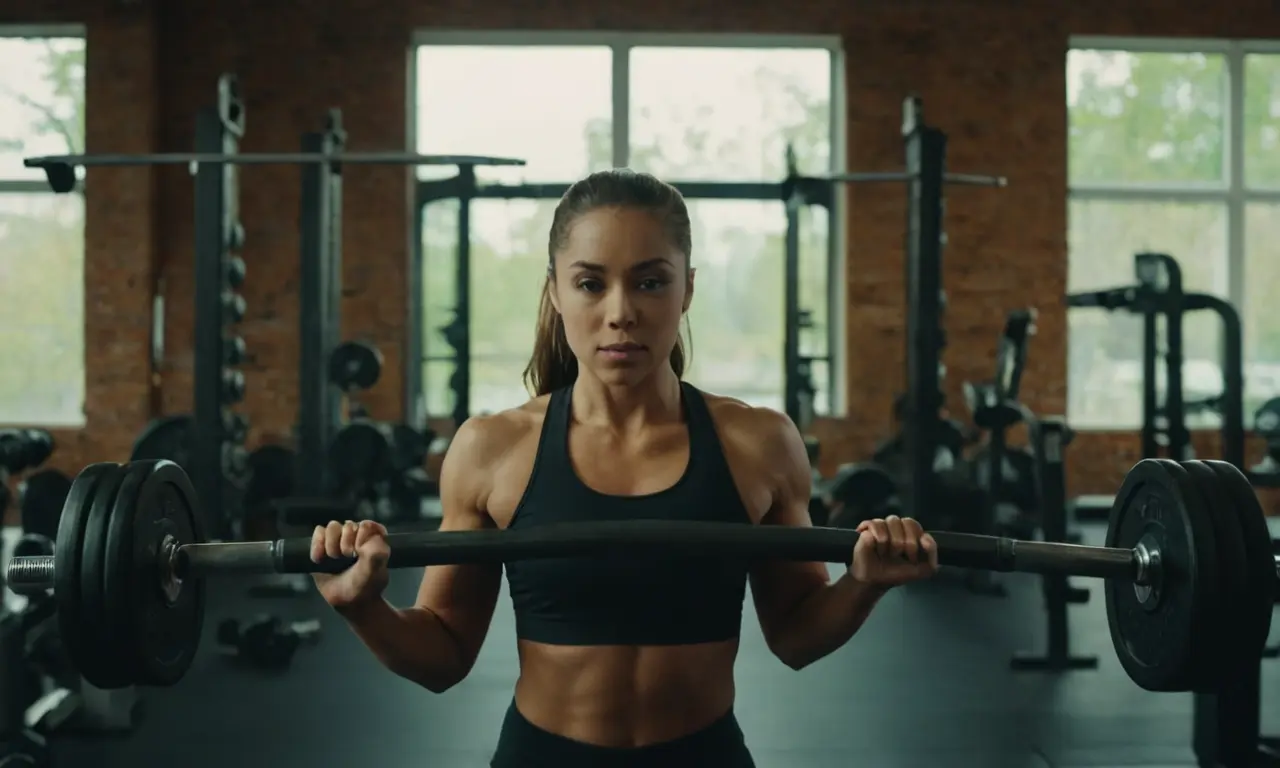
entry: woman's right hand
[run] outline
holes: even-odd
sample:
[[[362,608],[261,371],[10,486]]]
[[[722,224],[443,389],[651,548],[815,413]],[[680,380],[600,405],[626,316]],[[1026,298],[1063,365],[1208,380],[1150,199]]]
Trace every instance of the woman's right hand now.
[[[340,574],[312,574],[320,593],[329,605],[339,610],[366,603],[379,598],[387,585],[389,578],[387,565],[390,553],[386,528],[381,524],[366,520],[359,523],[330,521],[327,526],[317,526],[313,532],[310,555],[313,562],[320,563],[326,558],[357,557],[356,564]]]

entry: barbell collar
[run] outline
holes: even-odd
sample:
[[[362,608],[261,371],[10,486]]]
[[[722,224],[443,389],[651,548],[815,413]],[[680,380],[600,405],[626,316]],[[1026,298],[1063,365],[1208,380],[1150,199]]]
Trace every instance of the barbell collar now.
[[[374,152],[303,153],[298,152],[278,153],[190,153],[53,155],[24,158],[24,167],[47,169],[56,166],[131,166],[213,164],[254,165],[297,165],[331,163],[359,165],[392,165],[519,166],[527,165],[524,159],[471,155],[434,155],[388,151]]]

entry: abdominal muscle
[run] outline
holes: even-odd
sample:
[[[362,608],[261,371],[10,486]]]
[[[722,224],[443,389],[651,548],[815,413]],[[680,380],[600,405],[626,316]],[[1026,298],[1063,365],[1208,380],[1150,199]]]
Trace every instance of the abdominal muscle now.
[[[611,748],[634,748],[673,740],[705,728],[731,709],[734,698],[733,666],[737,650],[737,640],[681,646],[555,646],[519,640],[521,671],[515,694],[516,706],[523,717],[538,728],[580,742]]]

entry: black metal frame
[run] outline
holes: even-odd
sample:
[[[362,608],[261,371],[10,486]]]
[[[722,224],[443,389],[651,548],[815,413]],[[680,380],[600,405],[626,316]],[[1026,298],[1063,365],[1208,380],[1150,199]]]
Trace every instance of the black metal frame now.
[[[329,357],[341,339],[342,263],[341,243],[342,171],[340,163],[326,163],[301,165],[299,322],[300,326],[299,377],[299,405],[296,441],[296,472],[298,492],[303,496],[322,497],[328,486],[326,454],[341,423],[341,393],[331,384],[328,372]],[[346,141],[340,110],[329,111],[324,131],[304,134],[301,143],[301,152],[330,154],[343,151]]]
[[[421,235],[430,202],[459,200],[456,279],[454,290],[456,298],[454,323],[462,331],[470,327],[470,201],[480,199],[560,199],[569,187],[570,183],[482,184],[477,181],[473,168],[463,167],[455,177],[439,180],[419,181],[416,188],[414,233],[410,267],[410,306],[409,319],[414,332],[409,335],[406,360],[415,361],[406,366],[406,395],[412,424],[422,427],[426,420],[422,372],[423,362],[452,361],[456,369],[450,381],[455,396],[451,417],[456,426],[470,416],[470,335],[464,332],[455,334],[452,354],[427,353],[421,331],[423,314],[422,299],[424,255]],[[672,182],[688,200],[745,200],[784,203],[787,215],[787,247],[784,256],[784,303],[787,326],[784,333],[784,399],[786,412],[799,424],[805,424],[806,414],[798,392],[814,389],[808,370],[809,362],[833,359],[831,348],[837,334],[829,334],[827,356],[801,356],[798,335],[806,314],[799,306],[798,284],[799,272],[799,209],[791,203],[795,189],[806,191],[804,203],[832,208],[831,182],[797,183],[793,177],[783,182]],[[835,367],[830,365],[828,387],[833,397],[836,377]]]
[[[239,226],[238,167],[232,164],[201,164],[196,171],[194,187],[194,375],[193,414],[195,435],[192,443],[191,480],[202,505],[206,535],[221,536],[227,531],[225,508],[227,438],[224,417],[226,404],[224,379],[229,351],[224,336],[227,324],[224,303],[227,286],[229,245],[234,241],[233,230]],[[195,133],[195,152],[235,154],[244,133],[244,107],[238,96],[234,78],[225,75],[219,80],[217,104],[198,112]]]
[[[904,514],[919,518],[929,507],[935,458],[942,428],[941,408],[943,404],[941,360],[946,341],[942,323],[943,297],[942,273],[944,184],[947,137],[945,133],[924,123],[921,102],[916,98],[908,98],[904,104],[903,129],[909,189],[906,246],[906,396],[904,401],[903,428],[905,479],[902,489]]]
[[[1187,403],[1183,392],[1183,316],[1190,312],[1210,311],[1222,321],[1222,360],[1223,390],[1218,397],[1210,399],[1212,409],[1221,415],[1221,458],[1245,472],[1245,443],[1242,327],[1238,313],[1228,301],[1206,294],[1185,292],[1180,266],[1171,255],[1156,253],[1139,253],[1134,256],[1136,285],[1072,294],[1067,297],[1068,307],[1127,311],[1140,315],[1143,325],[1142,384],[1143,414],[1141,433],[1141,448],[1144,459],[1166,455],[1177,460],[1191,459],[1191,436],[1186,424]],[[1166,384],[1162,405],[1158,390],[1158,368],[1163,363]],[[1159,329],[1163,321],[1166,336],[1163,351],[1159,342]]]

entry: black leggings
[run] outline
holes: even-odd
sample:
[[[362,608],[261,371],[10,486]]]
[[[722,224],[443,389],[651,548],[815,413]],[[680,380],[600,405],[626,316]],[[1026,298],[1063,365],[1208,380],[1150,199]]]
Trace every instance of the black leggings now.
[[[705,766],[709,768],[754,768],[754,763],[745,745],[743,734],[731,710],[704,729],[671,741],[632,749],[602,747],[576,741],[538,728],[521,715],[513,701],[506,714],[491,768],[682,768],[686,766]]]

